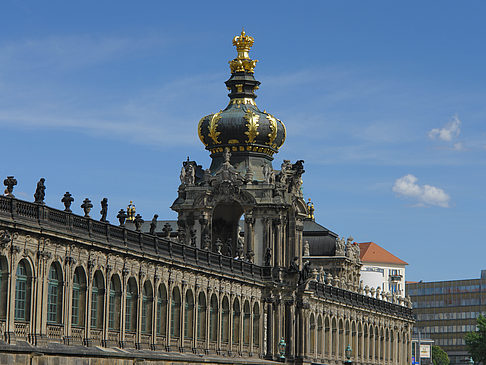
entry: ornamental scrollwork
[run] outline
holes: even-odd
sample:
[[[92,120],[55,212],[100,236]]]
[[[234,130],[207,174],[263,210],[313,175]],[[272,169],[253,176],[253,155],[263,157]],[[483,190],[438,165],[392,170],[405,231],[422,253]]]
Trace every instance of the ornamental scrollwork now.
[[[218,136],[222,133],[217,131],[217,124],[221,118],[220,114],[223,112],[221,111],[212,115],[211,115],[209,124],[208,128],[209,130],[209,138],[210,136],[214,143],[219,144],[222,142],[218,140]]]
[[[247,113],[245,114],[244,118],[247,122],[246,126],[249,130],[244,133],[249,137],[246,141],[246,143],[254,143],[255,139],[259,134],[258,130],[259,124],[259,120],[260,116],[252,111],[253,110],[248,109]]]

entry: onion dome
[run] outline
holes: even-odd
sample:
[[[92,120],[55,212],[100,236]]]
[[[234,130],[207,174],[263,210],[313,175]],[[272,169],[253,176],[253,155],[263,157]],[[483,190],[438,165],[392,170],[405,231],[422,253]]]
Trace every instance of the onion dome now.
[[[229,62],[232,76],[225,83],[229,91],[230,102],[224,110],[206,116],[201,119],[198,126],[198,132],[200,140],[211,153],[212,160],[211,171],[221,165],[223,159],[222,154],[227,146],[231,152],[231,163],[237,167],[244,161],[248,161],[248,157],[256,157],[270,162],[283,144],[286,137],[286,130],[284,124],[271,114],[260,110],[256,105],[254,92],[259,88],[260,82],[254,79],[254,69],[258,61],[249,59],[249,51],[254,42],[253,37],[246,35],[243,29],[240,35],[233,38],[233,44],[237,50],[237,57]],[[246,168],[250,168],[251,163],[246,163]]]

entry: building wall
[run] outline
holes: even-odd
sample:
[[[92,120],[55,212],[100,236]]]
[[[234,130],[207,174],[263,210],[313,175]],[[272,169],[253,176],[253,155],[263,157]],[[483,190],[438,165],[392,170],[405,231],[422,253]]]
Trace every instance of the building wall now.
[[[482,270],[480,279],[433,282],[411,283],[407,284],[407,290],[413,303],[413,309],[416,320],[414,336],[420,332],[421,336],[433,339],[436,345],[441,346],[448,354],[451,360],[451,364],[459,364],[464,363],[465,358],[469,356],[467,352],[464,340],[465,334],[476,329],[476,318],[481,314],[486,315],[486,271]]]
[[[363,283],[363,287],[367,285],[371,288],[375,288],[380,287],[382,291],[388,292],[392,294],[396,294],[405,297],[405,265],[398,265],[382,263],[362,262],[362,266],[360,272]]]

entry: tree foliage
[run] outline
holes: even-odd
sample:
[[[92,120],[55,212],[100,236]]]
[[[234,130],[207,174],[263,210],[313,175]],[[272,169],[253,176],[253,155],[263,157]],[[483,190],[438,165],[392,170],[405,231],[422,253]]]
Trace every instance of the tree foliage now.
[[[432,353],[433,365],[449,365],[450,361],[446,352],[439,346],[432,346]]]
[[[477,330],[467,333],[465,337],[465,340],[468,350],[472,357],[475,363],[486,363],[486,317],[480,315],[477,319]]]

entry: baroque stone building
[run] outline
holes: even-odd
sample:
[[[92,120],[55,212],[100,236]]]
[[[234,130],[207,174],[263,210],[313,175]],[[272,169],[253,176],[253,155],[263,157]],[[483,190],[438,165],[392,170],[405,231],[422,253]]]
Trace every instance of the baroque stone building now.
[[[272,167],[273,156],[284,143],[286,132],[284,123],[256,106],[254,93],[260,83],[253,78],[256,62],[248,56],[254,39],[243,32],[232,40],[239,54],[230,62],[231,78],[226,82],[231,103],[225,109],[202,118],[198,126],[199,137],[211,154],[212,165],[207,169],[190,160],[183,162],[177,198],[171,207],[179,214],[175,231],[168,222],[161,228],[156,216],[149,226],[131,208],[118,214],[119,226],[106,222],[107,201],[103,199],[100,222],[89,216],[94,205],[86,198],[83,203],[84,216],[73,214],[70,208],[73,199],[68,192],[63,198],[64,211],[44,205],[44,180],[39,181],[33,203],[17,199],[13,192],[17,180],[7,177],[5,195],[0,197],[0,306],[0,362],[33,363],[81,362],[128,363],[144,361],[148,363],[272,363],[278,361],[297,364],[312,363],[340,364],[346,360],[346,347],[352,348],[350,358],[356,364],[410,364],[410,343],[413,320],[408,300],[361,288],[359,248],[350,238],[347,242],[313,221],[313,207],[305,203],[302,191],[303,161],[284,161],[279,171]]]

